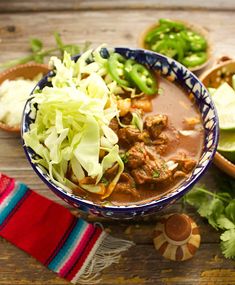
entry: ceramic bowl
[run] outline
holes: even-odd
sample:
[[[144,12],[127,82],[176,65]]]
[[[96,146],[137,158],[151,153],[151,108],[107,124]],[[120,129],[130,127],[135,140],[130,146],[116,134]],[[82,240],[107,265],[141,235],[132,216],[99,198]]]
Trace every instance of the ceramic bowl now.
[[[188,28],[193,31],[203,36],[207,41],[207,61],[200,65],[194,67],[188,68],[191,71],[196,72],[201,70],[207,66],[210,61],[212,57],[212,44],[209,37],[207,30],[202,27],[198,25],[192,24],[192,23],[181,20],[176,19],[172,19],[172,20],[183,24]],[[159,23],[153,23],[155,24],[151,24],[144,29],[144,30],[140,35],[138,39],[138,45],[139,47],[144,49],[148,49],[148,45],[145,42],[146,35],[152,30],[159,25],[157,24]]]
[[[166,194],[155,200],[143,204],[122,206],[102,206],[69,193],[64,190],[53,183],[48,175],[40,166],[33,162],[35,154],[29,147],[24,146],[25,153],[33,168],[38,175],[49,187],[54,193],[73,206],[87,212],[101,216],[122,219],[130,219],[136,216],[149,214],[160,210],[173,203],[187,192],[199,179],[206,170],[212,160],[216,150],[218,138],[218,120],[216,112],[210,96],[208,92],[196,76],[179,63],[162,55],[149,51],[140,49],[120,48],[114,50],[127,58],[132,58],[138,62],[145,65],[163,75],[169,77],[191,93],[194,97],[202,118],[205,134],[205,138],[201,156],[199,162],[196,167],[188,178],[180,184],[178,188],[171,192]],[[26,102],[22,125],[22,135],[29,130],[30,125],[36,119],[32,117],[30,101]],[[53,74],[49,74],[38,83],[38,87],[42,89],[44,86],[48,85],[48,78]],[[73,58],[75,60],[80,56],[77,56]]]
[[[25,79],[29,79],[32,80],[36,76],[41,73],[44,75],[49,72],[47,65],[35,63],[29,63],[25,64],[17,65],[0,73],[0,84],[1,84],[6,80],[14,80],[17,78],[21,77]],[[20,124],[19,126],[15,126],[13,127],[9,126],[3,122],[0,121],[0,129],[11,132],[20,132]]]
[[[224,56],[219,59],[214,67],[207,71],[203,73],[200,77],[201,81],[203,82],[206,87],[210,87],[217,88],[221,84],[224,82],[228,82],[231,86],[231,79],[233,74],[235,74],[235,59],[232,59],[226,56]],[[223,156],[218,152],[216,152],[214,159],[214,164],[227,174],[235,178],[235,164],[231,162]]]

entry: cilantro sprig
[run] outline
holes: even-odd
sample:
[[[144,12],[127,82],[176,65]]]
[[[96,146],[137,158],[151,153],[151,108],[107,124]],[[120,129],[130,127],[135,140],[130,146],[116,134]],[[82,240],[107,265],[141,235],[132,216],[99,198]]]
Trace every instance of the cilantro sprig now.
[[[227,178],[223,181],[220,180],[219,184],[219,190],[215,193],[210,191],[204,187],[196,187],[185,196],[184,201],[191,205],[195,207],[200,215],[208,220],[209,224],[217,230],[221,230],[223,231],[220,237],[221,241],[221,248],[224,255],[227,258],[235,259],[235,180],[233,179]]]
[[[14,59],[0,64],[0,69],[8,68],[19,64],[23,64],[31,61],[39,63],[44,63],[46,57],[50,56],[55,55],[63,57],[64,52],[67,51],[69,54],[74,55],[84,51],[89,47],[90,43],[87,42],[82,46],[74,44],[65,44],[62,40],[61,35],[57,32],[55,32],[54,35],[56,46],[49,49],[45,49],[42,40],[37,38],[32,38],[29,43],[30,45],[30,54],[21,58]]]

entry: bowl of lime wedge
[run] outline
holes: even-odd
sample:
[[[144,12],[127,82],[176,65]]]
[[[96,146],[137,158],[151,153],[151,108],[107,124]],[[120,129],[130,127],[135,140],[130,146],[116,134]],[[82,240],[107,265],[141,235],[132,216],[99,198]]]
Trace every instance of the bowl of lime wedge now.
[[[226,173],[235,178],[235,59],[232,59],[226,56],[221,57],[216,66],[202,74],[200,78],[203,83],[208,89],[208,90],[211,95],[217,110],[218,115],[219,119],[219,125],[220,135],[219,142],[216,154],[214,158],[214,163],[222,170]]]

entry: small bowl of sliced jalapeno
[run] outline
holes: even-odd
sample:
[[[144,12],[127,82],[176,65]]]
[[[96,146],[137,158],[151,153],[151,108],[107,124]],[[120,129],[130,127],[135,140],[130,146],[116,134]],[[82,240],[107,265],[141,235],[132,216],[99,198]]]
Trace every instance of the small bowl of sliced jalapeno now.
[[[192,71],[197,71],[202,69],[208,64],[211,57],[211,44],[208,38],[208,34],[206,30],[201,27],[188,23],[178,20],[173,20],[162,18],[156,23],[150,26],[140,35],[139,42],[140,47],[146,49],[165,55],[176,60],[181,63],[185,66]]]

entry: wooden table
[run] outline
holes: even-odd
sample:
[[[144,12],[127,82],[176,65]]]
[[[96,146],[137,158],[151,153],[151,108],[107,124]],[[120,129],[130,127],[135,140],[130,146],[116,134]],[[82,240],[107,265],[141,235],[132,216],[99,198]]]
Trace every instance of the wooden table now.
[[[221,1],[206,1],[200,0],[195,3],[187,3],[183,0],[177,1],[156,1],[152,0],[142,1],[127,0],[123,1],[82,1],[70,0],[66,1],[52,0],[32,1],[0,0],[0,62],[22,56],[27,54],[29,37],[40,37],[48,47],[54,45],[52,33],[56,31],[60,32],[65,42],[83,43],[89,40],[94,47],[102,43],[106,43],[112,46],[125,46],[136,47],[139,34],[146,26],[161,17],[167,17],[187,20],[204,26],[209,32],[214,45],[214,58],[225,54],[235,57],[235,4],[233,0]],[[126,284],[124,285],[158,284],[235,284],[235,263],[230,260],[223,258],[219,246],[219,233],[212,229],[205,220],[201,219],[192,208],[188,207],[184,210],[191,215],[201,227],[202,243],[195,257],[191,260],[180,263],[171,262],[160,257],[153,247],[152,234],[157,219],[161,213],[135,221],[121,222],[100,219],[105,227],[109,229],[113,236],[132,240],[137,244],[123,255],[119,264],[114,265],[102,272],[102,285]],[[17,284],[67,284],[69,283],[59,278],[36,261],[4,240],[0,239],[0,285]],[[62,204],[62,202],[47,189],[30,167],[23,152],[19,135],[7,133],[0,131],[0,171],[26,183],[40,193]],[[204,177],[202,182],[211,188],[215,187],[213,183],[215,172],[218,176],[218,171],[212,166]],[[168,213],[181,210],[181,204],[179,201],[164,212]],[[93,217],[86,217],[91,221],[98,220]]]

